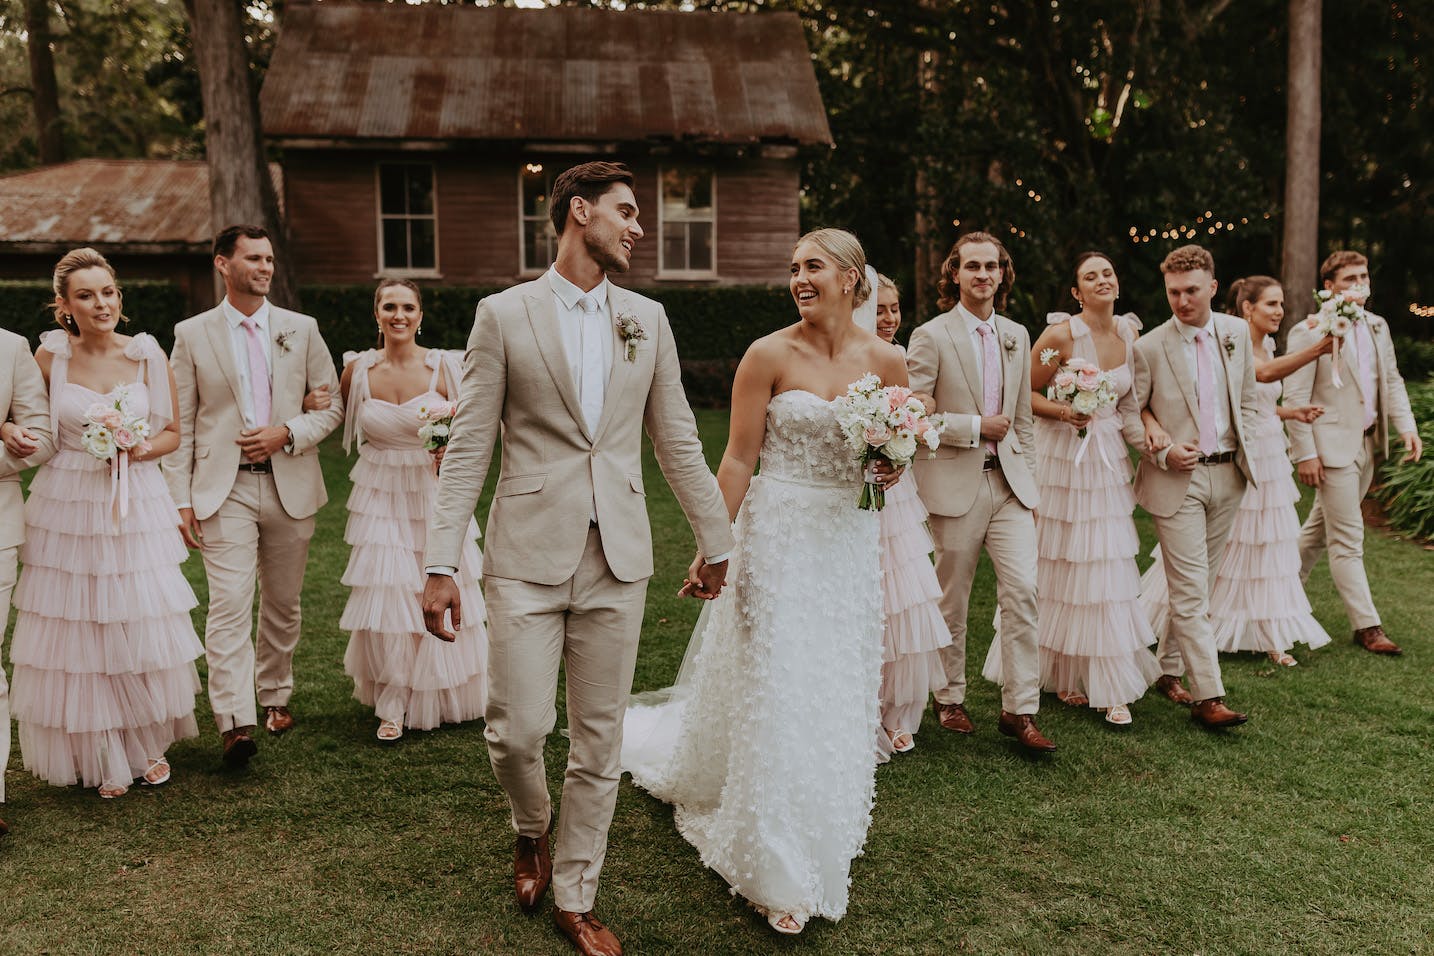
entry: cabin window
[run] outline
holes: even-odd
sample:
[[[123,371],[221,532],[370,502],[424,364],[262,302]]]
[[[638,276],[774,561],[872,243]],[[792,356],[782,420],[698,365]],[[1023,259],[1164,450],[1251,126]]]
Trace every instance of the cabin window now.
[[[690,166],[672,166],[660,171],[659,222],[659,273],[665,278],[710,278],[716,275],[715,246],[716,201],[715,174],[711,168]]]
[[[557,236],[550,218],[550,198],[552,193],[554,173],[550,167],[542,163],[530,162],[520,168],[520,235],[522,270],[526,275],[544,272],[556,259]]]
[[[386,274],[434,274],[437,268],[437,241],[434,167],[430,164],[410,163],[384,163],[378,165],[380,254],[380,272]]]

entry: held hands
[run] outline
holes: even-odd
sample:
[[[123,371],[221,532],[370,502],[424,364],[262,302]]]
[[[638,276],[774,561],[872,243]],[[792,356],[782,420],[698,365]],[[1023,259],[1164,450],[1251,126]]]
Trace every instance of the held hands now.
[[[1004,439],[1010,428],[1010,419],[1003,415],[981,417],[980,436],[983,440],[999,442]]]
[[[27,430],[7,420],[0,428],[0,436],[7,451],[17,458],[24,459],[38,451],[39,446],[37,437]]]
[[[191,549],[203,549],[203,534],[201,526],[197,519],[193,508],[179,508],[179,530],[187,546]]]
[[[1312,423],[1324,413],[1324,407],[1319,405],[1308,405],[1290,408],[1287,410],[1288,418],[1308,424]]]
[[[453,576],[429,573],[421,600],[425,627],[430,635],[451,644],[456,638],[455,632],[462,630],[461,600],[459,591]],[[451,612],[452,632],[443,627],[445,612]]]
[[[325,410],[331,406],[331,400],[328,385],[321,385],[305,395],[302,404],[302,410],[306,412],[312,411]]]
[[[725,585],[728,566],[727,561],[711,564],[706,563],[702,555],[698,553],[689,567],[682,587],[677,593],[678,597],[689,596],[704,600],[713,600],[718,596]]]
[[[1145,422],[1145,442],[1148,453],[1153,454],[1171,446],[1172,438],[1158,423],[1151,419]]]
[[[1297,463],[1297,472],[1300,483],[1310,487],[1317,488],[1321,486],[1324,478],[1324,469],[1318,457]]]
[[[887,491],[899,481],[904,472],[904,467],[896,467],[884,459],[876,459],[871,466],[871,472],[876,484],[880,485],[883,491]]]
[[[435,475],[440,474],[442,464],[446,451],[446,445],[441,445],[432,451],[433,466]]]
[[[1166,455],[1166,466],[1184,472],[1194,471],[1201,453],[1197,445],[1186,442],[1170,447]]]
[[[267,461],[291,441],[289,429],[283,424],[260,428],[243,430],[236,441],[246,461],[253,462]]]
[[[1416,430],[1400,434],[1400,439],[1407,453],[1400,459],[1400,464],[1418,461],[1422,458],[1422,441]]]
[[[1062,403],[1061,407],[1062,409],[1060,417],[1061,421],[1079,430],[1087,427],[1092,420],[1091,416],[1076,412],[1068,403]]]

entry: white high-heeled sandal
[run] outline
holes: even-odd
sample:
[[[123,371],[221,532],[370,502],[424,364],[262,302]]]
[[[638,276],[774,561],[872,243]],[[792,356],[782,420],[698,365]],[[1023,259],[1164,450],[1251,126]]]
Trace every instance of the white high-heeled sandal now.
[[[1297,666],[1298,662],[1293,656],[1286,652],[1282,651],[1279,652],[1271,651],[1267,653],[1271,661],[1280,666],[1287,667],[1292,667]]]
[[[906,753],[914,750],[914,736],[909,732],[903,729],[889,730],[883,729],[887,734],[891,745],[894,752],[901,753]],[[905,746],[898,744],[898,740],[905,739]]]
[[[385,742],[392,742],[400,739],[403,735],[403,728],[398,722],[385,719],[380,722],[376,735],[378,740]]]
[[[1120,726],[1127,726],[1131,724],[1133,719],[1129,710],[1128,706],[1121,704],[1107,709],[1105,715],[1105,720],[1113,725]]]
[[[140,779],[142,785],[157,786],[167,783],[171,778],[171,768],[166,756],[150,760],[148,768]],[[162,769],[161,773],[156,776],[156,771]]]
[[[804,930],[806,919],[795,914],[789,913],[768,913],[767,917],[770,926],[779,933],[786,935],[798,935]],[[791,921],[791,926],[783,925],[783,921]]]

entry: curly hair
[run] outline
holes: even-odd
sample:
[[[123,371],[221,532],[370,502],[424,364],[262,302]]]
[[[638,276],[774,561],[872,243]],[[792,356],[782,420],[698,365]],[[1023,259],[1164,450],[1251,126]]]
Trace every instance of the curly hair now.
[[[1195,243],[1173,249],[1160,264],[1162,274],[1179,273],[1202,270],[1213,276],[1215,272],[1215,265],[1213,257],[1209,251]]]
[[[967,245],[978,243],[990,243],[997,248],[1001,278],[996,291],[994,305],[997,310],[1004,309],[1015,280],[1015,273],[1011,256],[1001,241],[993,235],[985,232],[973,231],[959,237],[941,266],[941,274],[938,284],[938,307],[945,311],[953,309],[959,300],[960,287],[957,277],[961,261],[961,250]]]

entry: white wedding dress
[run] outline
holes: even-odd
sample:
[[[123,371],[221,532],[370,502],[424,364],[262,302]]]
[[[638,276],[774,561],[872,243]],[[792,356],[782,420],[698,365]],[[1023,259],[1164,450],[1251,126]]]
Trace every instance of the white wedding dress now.
[[[738,515],[727,590],[703,612],[675,687],[638,698],[627,714],[621,762],[637,784],[673,806],[679,831],[738,893],[766,912],[839,919],[847,908],[850,864],[865,842],[873,806],[881,671],[883,614],[878,514],[856,508],[862,473],[838,428],[833,403],[800,390],[780,393],[770,400],[760,465]]]

